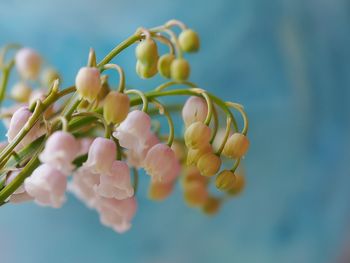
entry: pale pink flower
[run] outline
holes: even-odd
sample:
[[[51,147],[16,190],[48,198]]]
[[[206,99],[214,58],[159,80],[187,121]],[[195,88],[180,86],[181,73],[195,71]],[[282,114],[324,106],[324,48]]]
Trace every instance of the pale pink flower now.
[[[17,69],[19,73],[22,77],[27,79],[34,80],[37,78],[41,68],[42,60],[40,56],[37,52],[32,49],[28,48],[23,48],[18,51],[17,52],[15,56],[15,64]]]
[[[126,119],[118,126],[113,134],[119,141],[120,145],[125,148],[131,150],[138,150],[146,148],[146,142],[150,135],[151,131],[151,118],[147,114],[143,112],[138,110],[134,110],[128,114]]]
[[[110,173],[106,174],[100,174],[100,184],[94,188],[96,193],[103,197],[110,198],[115,198],[120,200],[132,197],[134,193],[133,187],[131,183],[130,172],[128,165],[124,162],[120,161],[114,161],[112,165]]]
[[[32,112],[26,107],[21,107],[14,113],[11,119],[10,123],[9,128],[6,135],[8,139],[8,142],[11,143],[24,126],[30,118],[32,116]],[[33,141],[35,140],[42,135],[42,131],[41,133],[39,123],[36,123],[21,141],[17,146],[16,149],[17,150],[29,144]]]
[[[206,101],[202,98],[194,96],[191,96],[186,102],[183,107],[182,112],[182,116],[185,123],[186,127],[190,125],[195,122],[199,121],[204,122],[204,119],[205,121],[207,115],[208,109]]]
[[[57,169],[65,173],[65,174],[69,174],[73,170],[74,166],[71,162],[76,158],[79,151],[79,145],[77,141],[73,135],[67,132],[63,131],[56,131],[49,137],[45,144],[45,148],[39,157],[40,161],[44,163],[48,164]]]
[[[89,149],[87,161],[82,165],[86,168],[90,168],[93,173],[97,173],[102,174],[109,173],[113,163],[116,159],[116,144],[111,140],[99,137],[94,140]]]
[[[145,161],[145,169],[147,173],[151,176],[153,181],[165,182],[169,182],[174,180],[179,174],[180,170],[180,164],[173,150],[168,146],[164,144],[160,143],[152,147],[148,152]]]
[[[71,192],[78,198],[83,202],[90,208],[94,208],[96,203],[96,194],[94,190],[94,187],[98,185],[100,182],[100,176],[97,174],[91,172],[90,169],[84,168],[85,167],[81,167],[73,174],[73,178],[72,180],[68,185],[68,190]]]
[[[95,100],[102,87],[100,77],[100,73],[99,69],[91,67],[82,67],[79,71],[76,76],[75,83],[78,94],[83,98],[91,102]]]
[[[67,179],[65,175],[58,170],[54,168],[47,164],[42,164],[34,170],[31,176],[25,179],[24,183],[24,187],[28,194],[33,197],[35,202],[43,206],[50,206],[54,208],[58,208],[62,206],[65,200],[65,194],[67,183]]]
[[[34,199],[25,191],[23,184],[18,188],[17,188],[15,192],[8,198],[8,201],[12,203],[20,203],[32,200]],[[11,183],[17,176],[21,171],[21,169],[16,169],[18,170],[11,171],[9,175],[6,179],[5,185],[7,185]]]
[[[137,205],[136,200],[134,197],[122,200],[118,200],[113,198],[105,198],[99,197],[97,204],[97,210],[100,215],[100,220],[103,225],[113,228],[117,233],[123,233],[130,229],[131,225],[130,221],[131,221],[135,214],[137,209]]]

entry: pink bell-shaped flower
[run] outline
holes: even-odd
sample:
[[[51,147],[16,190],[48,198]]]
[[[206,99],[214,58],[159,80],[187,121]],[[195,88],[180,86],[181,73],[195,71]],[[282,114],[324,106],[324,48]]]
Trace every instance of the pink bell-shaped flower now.
[[[86,168],[89,168],[94,173],[104,174],[109,173],[113,163],[116,159],[116,144],[111,140],[99,137],[94,140],[89,149],[87,161],[82,165]]]
[[[39,54],[35,51],[29,48],[22,48],[16,53],[15,57],[15,61],[16,67],[18,71],[23,78],[31,80],[35,80],[37,78],[40,71],[42,60]]]
[[[76,158],[79,151],[79,145],[77,141],[73,135],[67,132],[63,131],[56,131],[49,137],[45,145],[44,151],[40,154],[39,158],[41,162],[48,164],[57,169],[63,172],[68,175],[73,169],[75,165],[72,165],[72,161]]]
[[[50,206],[54,208],[58,208],[62,206],[65,200],[65,194],[67,183],[67,179],[65,175],[58,170],[54,168],[47,164],[42,164],[34,170],[31,176],[25,179],[24,183],[24,187],[28,194],[33,197],[35,202],[43,206]]]
[[[151,176],[153,181],[165,182],[169,182],[174,180],[178,175],[180,171],[180,163],[176,157],[174,152],[170,147],[165,144],[159,143],[152,147],[148,152],[145,161],[145,169],[147,173]]]
[[[103,197],[110,198],[114,198],[120,200],[126,199],[132,197],[134,193],[133,187],[131,183],[130,175],[130,171],[128,166],[125,162],[119,161],[114,161],[111,169],[110,173],[106,174],[102,174],[100,177],[100,184],[94,188],[96,193]]]
[[[100,197],[97,203],[97,211],[99,212],[100,216],[101,223],[106,226],[112,228],[119,233],[123,233],[130,229],[131,225],[130,221],[131,221],[135,214],[137,209],[137,205],[136,200],[134,197],[122,200],[118,200],[113,198],[104,198]]]
[[[125,148],[131,150],[138,150],[146,148],[146,142],[150,135],[151,131],[151,118],[147,114],[143,112],[138,110],[134,110],[128,114],[126,119],[118,126],[116,130],[113,134],[119,141],[120,145]]]
[[[206,101],[202,98],[194,96],[191,96],[186,102],[183,107],[182,112],[182,116],[185,123],[186,128],[187,127],[193,123],[198,121],[203,122],[206,118],[208,110],[208,107]]]

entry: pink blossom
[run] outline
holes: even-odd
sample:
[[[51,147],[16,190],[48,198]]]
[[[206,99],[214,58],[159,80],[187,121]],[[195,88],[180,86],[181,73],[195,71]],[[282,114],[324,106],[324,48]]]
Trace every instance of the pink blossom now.
[[[95,138],[89,137],[82,137],[84,138],[79,138],[78,141],[80,148],[79,153],[78,151],[78,156],[84,155],[88,153],[90,147],[94,139]]]
[[[131,221],[135,214],[137,209],[137,205],[136,200],[134,197],[122,200],[118,200],[113,198],[105,198],[99,197],[97,204],[97,211],[99,212],[100,216],[101,223],[106,226],[113,228],[116,232],[121,233],[125,232],[130,229],[131,225],[130,221]]]
[[[178,160],[175,155],[174,151],[168,146],[164,144],[160,143],[152,147],[148,152],[145,161],[145,169],[147,173],[151,176],[153,181],[165,182],[169,182],[174,180],[178,175],[180,171],[180,164]]]
[[[18,71],[22,77],[27,79],[34,80],[37,78],[39,73],[42,61],[41,57],[40,56],[37,52],[29,48],[22,48],[16,53],[15,57],[15,61],[16,67]]]
[[[102,87],[100,77],[100,72],[97,68],[89,67],[82,67],[79,71],[76,76],[75,82],[77,91],[81,97],[91,102],[95,100]]]
[[[205,121],[207,115],[208,109],[206,101],[202,98],[194,96],[191,96],[186,102],[182,110],[182,116],[185,123],[186,127],[190,125],[195,122],[199,121],[204,122],[204,119]]]
[[[92,173],[97,173],[104,174],[109,173],[113,163],[116,159],[116,144],[111,140],[105,138],[99,137],[93,141],[90,147],[88,154],[88,160],[82,165],[85,167],[91,169]]]
[[[124,162],[120,161],[114,161],[112,165],[111,172],[107,174],[102,174],[100,177],[100,184],[97,186],[95,186],[95,192],[103,197],[110,198],[115,198],[119,200],[129,198],[133,196],[134,192],[133,186],[131,185],[130,172],[128,165]]]
[[[54,168],[47,164],[42,164],[34,170],[31,176],[25,179],[24,183],[24,187],[28,194],[33,197],[35,202],[43,206],[50,206],[54,208],[58,208],[62,206],[65,200],[65,192],[67,183],[67,179],[65,175],[58,170]]]
[[[65,173],[65,174],[69,174],[73,170],[74,166],[72,162],[77,156],[80,147],[77,141],[74,136],[67,132],[63,131],[56,131],[50,136],[46,142],[44,151],[39,156],[41,162],[48,164],[57,169]]]

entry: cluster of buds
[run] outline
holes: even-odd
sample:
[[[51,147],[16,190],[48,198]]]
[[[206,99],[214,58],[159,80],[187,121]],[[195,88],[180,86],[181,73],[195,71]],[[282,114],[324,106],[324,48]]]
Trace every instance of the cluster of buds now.
[[[161,26],[148,29],[140,28],[97,63],[95,53],[91,48],[87,65],[78,70],[74,86],[59,90],[59,74],[51,68],[43,68],[42,58],[36,51],[16,45],[9,45],[3,48],[0,54],[0,64],[1,70],[0,103],[4,100],[12,69],[16,69],[20,81],[15,83],[8,97],[15,102],[10,108],[1,108],[1,116],[7,129],[7,141],[1,144],[0,161],[0,205],[32,201],[43,206],[58,208],[65,204],[67,191],[72,193],[90,208],[99,214],[101,223],[119,233],[127,231],[136,212],[139,169],[149,176],[148,196],[151,200],[163,201],[172,193],[176,184],[180,179],[185,201],[190,207],[198,208],[210,215],[217,213],[223,202],[240,193],[245,185],[244,176],[237,170],[250,145],[247,137],[248,120],[242,105],[225,101],[189,82],[190,66],[183,54],[198,51],[200,46],[198,34],[180,21],[172,20]],[[126,88],[124,71],[120,65],[110,63],[120,52],[136,43],[136,72],[142,78],[151,78],[159,72],[161,76],[170,80],[147,92]],[[160,96],[189,96],[184,105],[161,103]],[[118,86],[113,87],[109,82],[106,70],[114,70],[119,76]],[[172,114],[180,109],[184,123],[174,123]],[[166,54],[159,55],[158,43],[164,44],[170,49]],[[157,116],[165,116],[168,126],[168,133],[160,129],[163,123]],[[177,137],[176,126],[185,127],[184,135]],[[241,131],[235,117],[239,113],[243,120]],[[178,36],[174,30],[175,26],[181,28]],[[13,54],[12,59],[5,60],[9,54]],[[169,89],[174,86],[183,86],[176,89]],[[217,190],[213,190],[210,185],[215,185]],[[220,123],[226,119],[226,126]]]

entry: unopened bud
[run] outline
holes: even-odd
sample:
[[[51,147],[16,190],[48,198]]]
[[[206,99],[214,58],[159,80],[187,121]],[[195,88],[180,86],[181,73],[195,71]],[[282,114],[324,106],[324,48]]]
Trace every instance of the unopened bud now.
[[[223,170],[216,178],[216,182],[215,180],[216,186],[217,188],[224,191],[228,191],[228,190],[232,189],[236,182],[236,177],[234,173],[228,170]]]
[[[190,66],[188,62],[185,59],[181,58],[177,58],[172,61],[170,69],[171,74],[171,78],[175,80],[176,81],[184,81],[188,79],[190,74]]]
[[[208,215],[212,215],[217,214],[221,206],[222,201],[218,198],[213,197],[209,197],[203,206],[202,209],[203,212]]]
[[[185,190],[192,187],[193,185],[200,184],[207,185],[208,181],[208,178],[201,175],[197,167],[193,166],[189,166],[191,167],[187,167],[182,177],[181,184],[183,189]]]
[[[15,57],[15,61],[16,67],[19,73],[22,77],[26,79],[33,80],[37,79],[37,78],[39,74],[42,62],[42,60],[39,54],[35,51],[29,48],[22,48],[16,53]]]
[[[144,66],[149,67],[153,66],[157,64],[158,56],[158,51],[156,42],[152,39],[150,38],[146,38],[146,39],[140,42],[136,48],[135,53],[137,60],[141,62]]]
[[[180,33],[179,38],[178,38],[181,49],[186,52],[196,52],[198,51],[200,46],[200,42],[198,34],[194,31],[190,29],[185,29]]]
[[[22,82],[18,82],[18,83],[14,85],[11,91],[11,95],[13,99],[19,102],[28,102],[31,94],[32,90],[28,85]]]
[[[75,83],[77,91],[81,97],[89,101],[90,103],[96,99],[99,92],[100,92],[101,88],[100,73],[98,69],[97,68],[89,67],[84,67],[79,70],[79,71],[76,77]]]
[[[236,176],[235,174],[235,182],[233,186],[228,192],[228,194],[233,195],[239,195],[237,194],[241,193],[245,186],[245,177],[237,174]]]
[[[216,174],[219,170],[221,166],[221,161],[220,157],[213,153],[207,153],[199,158],[197,165],[198,168],[200,172],[203,176],[212,176]]]
[[[171,147],[171,148],[174,152],[176,157],[180,162],[184,161],[184,160],[186,156],[185,149],[185,147],[182,142],[181,144],[179,141],[174,141]]]
[[[157,69],[157,63],[154,64],[150,66],[146,66],[143,64],[138,60],[136,64],[136,71],[140,78],[145,79],[150,78],[157,74],[158,70]]]
[[[245,155],[249,147],[249,142],[248,138],[244,135],[240,133],[234,133],[234,134],[230,136],[225,145],[223,152],[224,155],[230,158],[236,159],[240,158]]]
[[[167,54],[163,55],[159,58],[157,68],[158,66],[158,70],[160,74],[160,75],[166,78],[170,78],[171,77],[171,73],[170,68],[171,68],[171,64],[175,58],[176,57],[172,54]]]
[[[184,192],[184,198],[187,204],[191,207],[200,207],[204,205],[208,198],[208,191],[206,185],[199,183],[194,183],[196,184],[192,184],[191,187],[185,189]]]
[[[212,146],[208,143],[203,146],[203,147],[196,149],[191,148],[188,150],[187,157],[187,165],[197,165],[197,163],[201,156],[202,156],[207,153],[211,153],[212,151]]]
[[[188,148],[192,148],[197,149],[201,148],[209,143],[211,135],[211,131],[209,127],[203,123],[198,121],[199,122],[192,123],[186,130],[184,135],[185,143]]]
[[[115,124],[122,122],[127,116],[130,108],[130,102],[129,97],[125,94],[115,91],[111,91],[106,97],[104,101],[103,109],[103,113],[104,117],[108,124],[112,123]]]
[[[171,194],[174,187],[174,186],[173,182],[168,183],[160,182],[156,182],[152,181],[150,185],[148,195],[151,200],[159,201],[163,201],[165,199]]]

